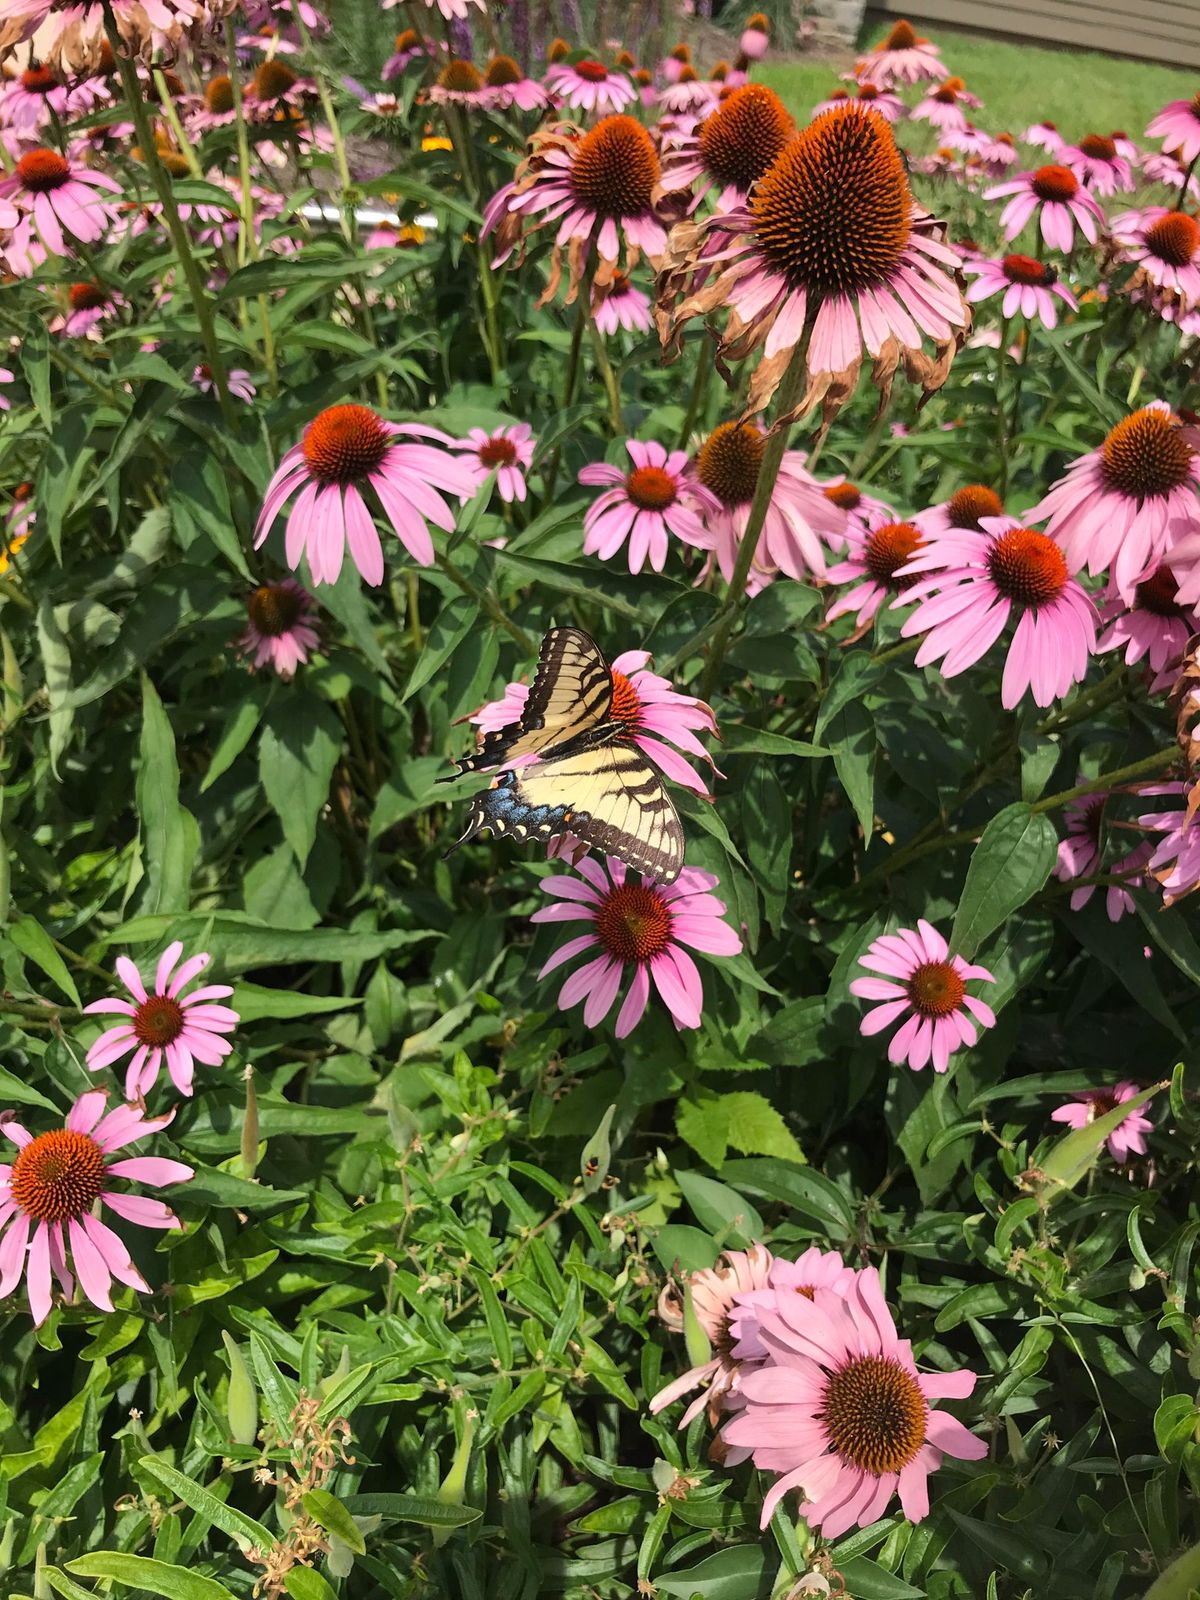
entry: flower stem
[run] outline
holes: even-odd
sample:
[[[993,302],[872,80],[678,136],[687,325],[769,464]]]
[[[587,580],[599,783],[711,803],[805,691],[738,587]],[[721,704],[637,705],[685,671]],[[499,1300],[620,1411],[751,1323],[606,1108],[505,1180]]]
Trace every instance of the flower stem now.
[[[1075,799],[1104,790],[1108,790],[1160,771],[1179,758],[1180,753],[1177,747],[1170,746],[1125,766],[1106,773],[1036,802],[1030,807],[1035,814],[1059,808]]]
[[[230,80],[234,109],[240,181],[241,223],[238,245],[238,266],[258,259],[259,253],[252,198],[249,143],[240,76],[237,71],[236,36],[232,20],[227,17],[224,23],[226,47],[231,70]],[[273,332],[265,293],[260,293],[257,298],[262,335],[263,354],[272,389],[277,392],[278,381]]]
[[[527,656],[537,653],[535,643],[513,619],[506,615],[495,596],[488,590],[481,589],[447,556],[437,553],[437,564],[463,593],[474,599],[491,621],[509,634]]]
[[[706,336],[701,342],[695,377],[690,394],[688,407],[679,441],[679,448],[686,450],[688,446],[688,441],[700,418],[707,395],[709,381],[713,366],[711,360],[703,359],[708,353],[708,344]]]
[[[198,323],[201,339],[223,417],[229,428],[237,430],[238,418],[230,396],[225,365],[216,334],[212,307],[172,192],[170,181],[159,159],[152,128],[132,61],[124,53],[124,46],[116,26],[109,0],[103,0],[105,32],[119,70],[123,91],[135,129],[145,165],[161,204],[165,221],[186,282]]]
[[[717,680],[754,560],[791,430],[790,425],[778,426],[767,440],[748,516],[747,526],[740,543],[736,561],[721,611],[718,615],[706,666],[700,685],[699,699],[707,701]],[[811,314],[800,342],[796,347],[780,387],[779,411],[785,417],[797,403],[804,381],[812,323]]]
[[[579,369],[583,331],[587,312],[586,300],[582,296],[577,303],[577,312],[569,352],[561,409],[565,413],[574,402]],[[563,445],[561,441],[555,448],[553,458],[543,475],[544,497],[547,506],[551,500],[561,460]]]
[[[584,302],[584,314],[588,333],[596,363],[607,393],[612,434],[614,439],[622,437],[622,413],[619,384],[616,375],[609,359],[604,339],[596,326],[588,301],[588,290],[585,284],[580,297]]]

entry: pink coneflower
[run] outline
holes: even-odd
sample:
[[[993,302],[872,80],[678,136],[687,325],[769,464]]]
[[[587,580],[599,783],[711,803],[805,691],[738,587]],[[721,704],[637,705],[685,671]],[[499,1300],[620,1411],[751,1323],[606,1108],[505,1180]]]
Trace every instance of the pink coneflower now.
[[[621,328],[633,333],[648,333],[653,325],[649,296],[634,286],[627,274],[615,273],[605,291],[597,287],[592,309],[596,327],[604,336],[611,337]]]
[[[1086,1128],[1098,1117],[1114,1110],[1140,1093],[1137,1083],[1125,1080],[1111,1087],[1089,1091],[1078,1100],[1066,1103],[1051,1112],[1051,1120],[1074,1129]],[[1146,1154],[1145,1134],[1153,1129],[1152,1121],[1138,1109],[1132,1111],[1110,1134],[1105,1142],[1114,1160],[1124,1164],[1132,1154]]]
[[[768,19],[763,12],[755,12],[748,20],[739,40],[739,52],[750,61],[761,60],[766,53],[770,43],[770,27]]]
[[[768,1270],[766,1287],[739,1292],[728,1319],[729,1329],[739,1362],[767,1360],[770,1353],[762,1340],[758,1325],[760,1310],[775,1311],[779,1298],[798,1294],[811,1300],[817,1288],[844,1295],[852,1291],[858,1272],[845,1264],[839,1253],[812,1246],[793,1262],[776,1257]]]
[[[895,84],[913,84],[924,79],[941,80],[946,72],[937,46],[916,34],[910,23],[900,19],[882,42],[865,54],[854,64],[857,78],[888,88]]]
[[[982,169],[988,178],[1001,178],[1013,166],[1017,164],[1019,158],[1010,134],[1000,133],[993,138],[985,140],[978,153],[978,159]]]
[[[584,517],[584,552],[609,561],[628,540],[629,571],[639,573],[647,560],[655,571],[662,572],[666,562],[669,532],[690,545],[701,546],[707,537],[703,519],[706,513],[718,510],[715,498],[694,478],[686,451],[669,451],[658,442],[630,440],[625,445],[634,467],[627,472],[618,466],[602,462],[587,465],[579,472],[579,483],[607,488],[591,505]]]
[[[701,80],[692,68],[686,67],[677,82],[663,90],[659,96],[659,102],[664,113],[670,116],[692,115],[702,119],[716,107],[721,85],[708,80]]]
[[[94,95],[83,85],[71,89],[53,68],[34,62],[10,81],[0,93],[0,119],[26,139],[35,138],[40,129],[55,119],[60,123],[65,123],[91,109]]]
[[[1069,167],[1080,180],[1095,194],[1107,197],[1119,192],[1131,192],[1136,187],[1129,161],[1119,153],[1113,139],[1102,135],[1090,134],[1081,139],[1078,146],[1064,145],[1058,153],[1058,160]]]
[[[75,1275],[84,1297],[103,1311],[112,1311],[111,1291],[113,1279],[142,1293],[150,1292],[119,1236],[95,1213],[100,1205],[136,1226],[179,1230],[181,1223],[161,1201],[126,1192],[113,1181],[130,1180],[156,1187],[189,1181],[195,1173],[191,1167],[169,1158],[133,1155],[113,1160],[115,1153],[169,1125],[174,1113],[150,1119],[134,1106],[121,1105],[108,1112],[104,1091],[82,1093],[66,1116],[64,1127],[34,1136],[6,1112],[0,1122],[0,1132],[18,1149],[13,1163],[0,1165],[0,1300],[12,1293],[24,1274],[34,1323],[39,1326],[50,1313],[55,1278],[69,1303],[75,1303]]]
[[[851,1527],[875,1523],[897,1493],[906,1519],[918,1523],[929,1513],[928,1478],[946,1455],[974,1461],[987,1454],[987,1444],[947,1413],[933,1408],[938,1400],[967,1398],[974,1389],[976,1375],[966,1370],[922,1374],[916,1369],[909,1341],[901,1339],[884,1300],[877,1271],[867,1267],[844,1295],[827,1288],[815,1288],[812,1298],[777,1290],[775,1309],[759,1312],[759,1334],[770,1359],[738,1378],[739,1414],[723,1428],[723,1440],[751,1454],[757,1467],[780,1474],[764,1498],[761,1526],[765,1529],[784,1494],[801,1489],[800,1514],[828,1540],[837,1539]]]
[[[1037,216],[1041,235],[1046,244],[1065,253],[1073,248],[1075,223],[1089,243],[1096,243],[1098,224],[1103,224],[1103,214],[1095,198],[1083,188],[1074,172],[1063,164],[1049,164],[985,190],[984,199],[1012,196],[1001,213],[1000,222],[1006,238],[1010,240],[1018,236],[1032,217]]]
[[[862,83],[851,93],[844,91],[836,91],[824,102],[815,107],[812,113],[813,119],[827,111],[846,106],[863,110],[873,110],[890,124],[894,124],[910,113],[902,100],[895,94],[870,83]]]
[[[1195,199],[1200,199],[1200,183],[1192,173],[1191,168],[1182,166],[1175,156],[1166,154],[1152,154],[1145,157],[1142,166],[1143,179],[1147,183],[1160,183],[1182,191],[1186,177],[1188,195]]]
[[[318,91],[315,80],[299,73],[278,58],[268,58],[258,66],[245,89],[244,99],[247,115],[256,120],[269,120],[284,107],[301,107],[307,98]]]
[[[666,84],[670,85],[677,82],[685,68],[692,65],[690,47],[685,43],[679,43],[659,64],[659,75]]]
[[[1182,166],[1187,167],[1200,157],[1200,93],[1187,100],[1172,101],[1153,117],[1146,130],[1146,137],[1161,139],[1164,152],[1174,155]]]
[[[736,1391],[741,1363],[732,1354],[734,1320],[744,1299],[766,1289],[776,1263],[764,1245],[754,1243],[747,1252],[725,1251],[715,1267],[690,1273],[687,1279],[693,1313],[713,1352],[709,1360],[692,1368],[659,1390],[650,1401],[650,1413],[655,1415],[698,1387],[701,1391],[678,1424],[681,1429],[707,1408],[710,1420],[715,1423],[729,1395]],[[683,1297],[672,1283],[660,1296],[658,1309],[661,1319],[676,1333],[684,1327]]]
[[[539,303],[544,304],[557,293],[561,277],[561,251],[567,246],[569,271],[568,302],[574,299],[583,280],[593,243],[600,261],[593,281],[602,288],[618,269],[624,239],[626,271],[632,270],[641,251],[656,265],[666,245],[666,232],[655,213],[655,194],[661,173],[657,153],[646,129],[631,116],[617,115],[604,118],[586,135],[570,124],[560,123],[535,131],[513,184],[486,207],[482,238],[496,225],[499,263],[515,248],[525,225],[535,228],[558,222],[549,283]]]
[[[1180,604],[1176,579],[1170,567],[1162,565],[1137,584],[1129,604],[1115,594],[1111,595],[1101,614],[1109,626],[1096,645],[1098,655],[1123,648],[1126,663],[1133,666],[1145,658],[1153,675],[1150,692],[1160,693],[1170,688],[1179,675],[1179,668],[1189,641],[1200,629],[1200,618],[1195,607]]]
[[[386,517],[415,563],[429,567],[435,558],[428,522],[448,532],[454,528],[454,514],[439,492],[470,497],[474,478],[470,466],[450,453],[455,441],[438,430],[423,425],[391,423],[362,405],[347,404],[326,408],[307,426],[302,441],[284,455],[266,490],[255,533],[255,548],[260,547],[289,496],[300,491],[287,523],[286,554],[288,565],[295,571],[305,553],[315,582],[337,582],[348,541],[351,558],[366,582],[377,586],[384,576],[383,552],[363,490],[369,484]]]
[[[121,295],[94,281],[73,283],[67,289],[67,307],[62,315],[53,319],[49,325],[50,331],[63,333],[71,337],[83,336],[92,331],[98,324],[111,318],[127,303]]]
[[[39,244],[45,251],[61,256],[72,254],[63,230],[86,244],[101,240],[117,212],[112,202],[103,200],[96,191],[117,192],[119,184],[106,174],[73,163],[53,149],[41,148],[26,152],[16,163],[14,171],[0,180],[0,202],[12,201],[21,215],[4,250],[11,270],[22,277],[34,270]]]
[[[1102,446],[1075,461],[1029,514],[1030,521],[1048,520],[1047,533],[1061,544],[1073,572],[1084,566],[1094,575],[1111,566],[1113,584],[1126,601],[1132,598],[1136,585],[1153,572],[1184,538],[1200,533],[1200,455],[1189,438],[1189,432],[1163,401],[1155,401],[1130,415],[1110,430]],[[1196,597],[1183,595],[1186,604]],[[1183,564],[1175,569],[1183,577]]]
[[[619,112],[637,98],[637,90],[626,74],[613,71],[595,59],[585,59],[575,63],[557,62],[550,67],[545,76],[545,86],[563,100],[567,107],[601,115]]]
[[[1055,123],[1045,119],[1028,126],[1020,136],[1022,142],[1032,146],[1042,148],[1052,155],[1056,155],[1063,147],[1065,142]]]
[[[618,655],[612,663],[613,699],[609,719],[621,725],[623,736],[636,744],[669,779],[705,796],[708,792],[706,783],[676,751],[704,760],[715,771],[711,757],[695,735],[700,731],[717,737],[717,726],[710,706],[695,697],[679,693],[668,680],[648,670],[653,657],[646,651],[629,650]],[[530,691],[526,683],[509,683],[502,698],[483,707],[468,720],[485,733],[506,727],[521,717]]]
[[[710,117],[683,130],[662,156],[662,189],[672,194],[695,186],[690,209],[694,209],[706,195],[716,188],[715,204],[719,212],[745,205],[751,186],[766,173],[795,133],[795,124],[776,92],[762,85],[750,84],[726,93]]]
[[[577,861],[574,875],[553,875],[542,879],[540,887],[557,901],[533,914],[533,922],[587,921],[592,931],[569,940],[540,968],[540,978],[586,952],[590,958],[566,979],[558,995],[558,1006],[566,1011],[584,999],[583,1025],[593,1030],[609,1015],[630,967],[633,980],[616,1019],[615,1036],[624,1039],[643,1017],[653,984],[678,1029],[700,1027],[704,992],[700,973],[684,945],[712,956],[734,956],[743,949],[739,936],[724,919],[726,906],[710,892],[719,885],[716,876],[685,866],[669,887],[627,875],[623,863],[608,855],[604,865],[589,856]]]
[[[1110,220],[1109,229],[1120,248],[1119,260],[1138,263],[1140,271],[1135,277],[1143,276],[1157,288],[1169,291],[1188,304],[1200,300],[1200,225],[1190,213],[1158,206],[1152,206],[1122,214]]]
[[[1078,310],[1077,301],[1068,289],[1058,281],[1057,269],[1052,265],[1021,254],[1009,254],[999,258],[966,263],[964,271],[976,279],[967,290],[966,300],[975,304],[1003,291],[1001,313],[1006,319],[1018,313],[1030,321],[1038,319],[1048,328],[1055,328],[1057,321],[1056,296],[1073,310]]]
[[[478,108],[486,107],[490,104],[482,72],[469,60],[453,57],[441,68],[435,81],[428,92],[430,103],[441,105],[456,105]]]
[[[866,528],[867,520],[874,513],[888,520],[894,516],[891,508],[883,501],[846,479],[844,475],[839,475],[827,480],[816,480],[824,496],[833,506],[847,514],[849,522],[858,526],[862,530]],[[835,529],[825,529],[823,536],[833,549],[839,550],[845,546],[844,534]]]
[[[470,9],[473,4],[481,11],[486,12],[486,0],[424,0],[426,7],[431,9],[435,7],[446,20],[465,19],[470,15]],[[399,0],[392,0],[393,4]]]
[[[515,107],[523,111],[542,110],[551,103],[549,94],[540,82],[527,77],[516,60],[508,55],[495,55],[487,62],[484,72],[484,86],[489,106],[503,110]]]
[[[233,1049],[227,1038],[240,1020],[236,1010],[214,1003],[234,993],[230,985],[207,985],[185,996],[181,992],[208,964],[211,958],[207,953],[196,954],[179,964],[184,945],[174,940],[158,960],[152,991],[148,991],[135,964],[126,956],[117,957],[116,970],[133,999],[105,998],[85,1006],[86,1014],[119,1014],[127,1019],[104,1031],[86,1052],[89,1070],[100,1071],[133,1052],[126,1074],[125,1087],[128,1100],[142,1098],[156,1083],[164,1058],[171,1081],[181,1095],[191,1096],[195,1062],[216,1067]]]
[[[1067,804],[1064,813],[1067,835],[1060,843],[1053,875],[1059,882],[1068,883],[1099,874],[1104,848],[1105,807],[1110,796],[1109,791],[1097,791]],[[1141,873],[1152,853],[1150,846],[1143,844],[1108,868],[1108,876],[1124,878],[1126,885],[1111,882],[1106,889],[1106,912],[1109,920],[1114,923],[1136,908],[1128,889],[1141,882]],[[1092,897],[1097,886],[1089,882],[1072,890],[1069,903],[1072,911],[1080,910]]]
[[[17,485],[13,492],[13,501],[5,512],[2,544],[6,555],[19,548],[29,535],[37,515],[33,499],[33,482],[25,481]]]
[[[995,982],[992,972],[950,954],[945,940],[931,924],[921,918],[916,930],[904,929],[877,938],[857,964],[883,976],[854,979],[849,986],[852,995],[881,1003],[866,1013],[859,1027],[863,1036],[873,1036],[903,1018],[888,1047],[888,1058],[894,1065],[906,1060],[912,1070],[922,1070],[931,1059],[936,1072],[946,1072],[950,1056],[961,1046],[974,1046],[978,1036],[972,1018],[986,1029],[995,1025],[993,1010],[965,989],[968,980]]]
[[[760,536],[749,586],[752,591],[770,581],[780,570],[793,579],[825,575],[824,537],[838,542],[846,533],[847,513],[806,470],[804,452],[788,451],[784,455]],[[730,580],[745,531],[766,445],[766,434],[757,424],[732,422],[720,424],[698,448],[695,471],[700,484],[717,503],[717,509],[707,513],[704,539],[697,547],[712,551],[726,582]]]
[[[941,239],[940,230],[912,198],[903,161],[887,122],[876,113],[845,107],[826,113],[795,136],[755,186],[746,207],[699,223],[680,222],[672,232],[666,269],[660,279],[661,324],[666,341],[676,341],[685,322],[727,305],[731,313],[718,355],[733,362],[758,349],[763,353],[749,384],[747,411],[764,410],[811,324],[806,360],[808,382],[797,415],[823,400],[827,416],[854,387],[864,351],[876,359],[874,375],[886,393],[899,362],[929,390],[941,386],[968,314],[951,274],[961,260]],[[716,271],[708,257],[709,235],[717,230],[732,237],[723,245]],[[921,348],[925,337],[936,344],[933,360]]]
[[[989,486],[972,482],[961,487],[947,500],[921,512],[913,519],[925,539],[942,535],[953,529],[963,529],[980,533],[984,531],[982,518],[1003,517],[1005,513],[1002,500]]]
[[[463,462],[472,474],[473,483],[469,498],[485,483],[492,472],[496,471],[496,486],[504,503],[525,502],[527,492],[524,472],[531,466],[534,450],[531,425],[522,423],[506,426],[491,432],[478,427],[470,429],[465,440],[454,442],[456,449],[463,451]]]
[[[1167,795],[1178,803],[1170,810],[1140,815],[1136,820],[1139,826],[1162,836],[1147,864],[1148,871],[1163,889],[1164,905],[1168,907],[1200,889],[1200,824],[1195,820],[1198,798],[1196,786],[1177,780],[1162,784],[1142,786],[1138,795]]]
[[[381,71],[381,79],[386,82],[401,75],[414,60],[423,60],[428,51],[428,46],[415,29],[408,28],[395,35],[394,52],[385,62]]]
[[[982,100],[968,91],[960,78],[952,77],[945,80],[933,90],[912,110],[911,115],[914,120],[926,120],[944,133],[964,128],[968,122],[963,107],[978,109],[982,107]]]
[[[918,578],[903,599],[921,601],[900,629],[904,638],[927,634],[915,657],[918,667],[938,661],[944,678],[955,677],[981,659],[998,639],[1015,610],[1019,617],[1005,662],[1000,698],[1005,709],[1014,709],[1028,689],[1039,706],[1047,706],[1084,678],[1095,645],[1097,616],[1092,602],[1078,582],[1070,577],[1064,553],[1051,537],[1007,517],[981,519],[982,532],[954,529],[930,539],[902,571],[902,576]]]
[[[227,372],[227,386],[230,394],[248,404],[255,398],[256,390],[248,372],[244,369],[232,368]],[[192,380],[201,393],[206,394],[214,392],[214,382],[211,369],[207,363],[200,363],[193,369]]]
[[[278,676],[289,680],[319,644],[319,636],[313,624],[316,612],[312,596],[292,578],[260,584],[247,600],[247,625],[238,642],[238,649],[251,658],[251,670],[257,670],[269,664]]]
[[[886,509],[869,512],[862,518],[850,517],[845,530],[844,541],[849,547],[845,558],[826,572],[826,580],[830,585],[853,584],[853,588],[836,599],[827,612],[827,619],[831,621],[848,612],[856,612],[856,627],[863,628],[872,622],[884,602],[899,594],[917,580],[896,575],[925,543],[921,529],[915,523],[897,519]]]

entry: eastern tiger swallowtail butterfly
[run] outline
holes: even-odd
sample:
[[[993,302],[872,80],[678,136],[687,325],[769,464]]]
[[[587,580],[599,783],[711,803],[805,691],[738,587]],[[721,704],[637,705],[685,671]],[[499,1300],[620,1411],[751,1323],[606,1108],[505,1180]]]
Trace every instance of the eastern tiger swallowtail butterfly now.
[[[483,829],[518,839],[548,841],[569,832],[658,882],[670,884],[678,877],[684,858],[684,832],[659,770],[632,741],[627,725],[612,717],[613,685],[611,670],[595,641],[577,628],[550,628],[542,642],[536,674],[519,721],[486,734],[477,752],[458,759],[459,774],[489,769],[531,755],[538,761],[499,773],[489,788],[472,800],[467,828],[452,850]]]

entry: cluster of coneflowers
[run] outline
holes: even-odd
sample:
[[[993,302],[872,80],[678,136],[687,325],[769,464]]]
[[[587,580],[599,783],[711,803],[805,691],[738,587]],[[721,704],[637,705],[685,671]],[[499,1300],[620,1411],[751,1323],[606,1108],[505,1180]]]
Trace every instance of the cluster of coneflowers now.
[[[15,1291],[24,1276],[33,1320],[40,1325],[50,1313],[56,1282],[68,1305],[82,1297],[101,1310],[112,1311],[113,1282],[147,1293],[150,1289],[120,1235],[104,1220],[103,1211],[138,1227],[173,1231],[182,1225],[163,1201],[127,1191],[128,1182],[159,1188],[189,1181],[194,1169],[173,1158],[123,1152],[169,1127],[175,1110],[149,1113],[146,1100],[164,1067],[176,1092],[191,1096],[196,1063],[216,1067],[229,1055],[238,1013],[225,1004],[233,989],[221,983],[191,987],[211,961],[207,952],[182,960],[183,944],[175,941],[162,953],[149,986],[129,957],[119,957],[115,966],[129,997],[105,997],[85,1006],[86,1013],[119,1017],[87,1049],[87,1068],[98,1074],[128,1057],[123,1100],[112,1105],[104,1087],[80,1094],[61,1127],[34,1134],[10,1113],[0,1114],[0,1133],[17,1150],[12,1162],[0,1164],[0,1302]]]

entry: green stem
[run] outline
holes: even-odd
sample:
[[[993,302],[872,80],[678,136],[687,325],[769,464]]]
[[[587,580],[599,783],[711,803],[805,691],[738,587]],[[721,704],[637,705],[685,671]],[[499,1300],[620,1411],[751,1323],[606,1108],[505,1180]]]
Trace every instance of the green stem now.
[[[612,433],[614,439],[620,438],[622,433],[622,414],[619,384],[608,355],[604,339],[596,326],[587,299],[588,291],[586,284],[581,291],[581,300],[584,304],[585,321],[595,360],[603,381],[607,395]]]
[[[790,425],[777,426],[767,441],[750,507],[746,529],[741,540],[734,569],[713,632],[711,646],[698,697],[707,702],[717,680],[753,563],[791,430]],[[804,383],[814,307],[782,381],[778,402],[780,416],[786,416],[796,404]]]
[[[474,599],[491,621],[509,634],[527,656],[537,653],[535,643],[518,624],[505,614],[495,596],[489,591],[482,590],[456,566],[448,556],[438,554],[436,558],[439,567],[463,593]]]
[[[681,433],[678,447],[684,450],[688,449],[688,442],[697,424],[707,396],[708,386],[713,366],[711,359],[705,359],[709,354],[708,340],[705,336],[701,341],[696,373],[690,394],[688,407]]]
[[[226,17],[224,25],[226,47],[230,68],[230,80],[234,109],[240,184],[240,227],[238,245],[238,266],[258,259],[259,253],[252,196],[249,142],[240,77],[237,72],[236,36],[232,20]],[[260,293],[257,298],[262,337],[263,354],[272,390],[278,392],[278,377],[274,345],[274,337],[265,293]]]
[[[116,26],[109,0],[104,0],[105,31],[119,70],[123,91],[146,168],[163,210],[163,215],[186,282],[198,323],[202,343],[224,420],[231,430],[237,431],[238,419],[229,391],[225,365],[216,334],[212,307],[172,192],[171,182],[159,159],[152,128],[132,61],[124,54],[124,46]]]
[[[1113,789],[1141,777],[1149,776],[1167,767],[1180,757],[1178,747],[1171,746],[1119,768],[1038,801],[1031,808],[1035,814],[1059,808],[1071,801],[1102,790]]]
[[[587,312],[586,300],[581,296],[577,303],[577,310],[569,352],[562,402],[562,412],[566,412],[574,402],[580,363],[582,339]],[[552,498],[554,487],[560,464],[563,446],[561,442],[555,448],[553,458],[543,476],[545,503],[549,504]]]

